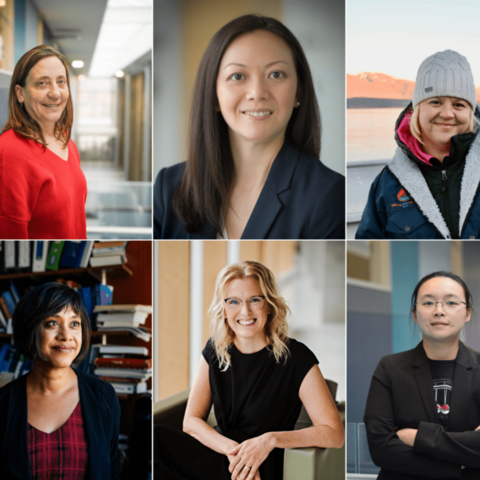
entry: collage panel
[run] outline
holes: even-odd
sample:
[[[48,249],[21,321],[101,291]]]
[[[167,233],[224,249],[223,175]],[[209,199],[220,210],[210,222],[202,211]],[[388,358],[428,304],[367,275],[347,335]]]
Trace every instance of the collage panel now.
[[[154,239],[345,239],[345,188],[345,3],[331,0],[271,0],[264,2],[249,1],[233,3],[216,0],[170,2],[159,0],[155,2],[154,70]]]
[[[416,1],[413,16],[400,0],[383,3],[373,0],[349,0],[347,14],[347,238],[414,240],[453,239],[476,240],[480,235],[478,187],[480,182],[478,125],[480,117],[479,100],[480,63],[476,48],[476,20],[480,14],[480,5],[466,0],[460,0],[452,11],[450,2],[443,0],[436,2],[434,12],[430,0]],[[448,31],[441,29],[439,24],[450,24]]]
[[[0,238],[16,240],[152,239],[152,120],[152,42],[153,6],[151,0],[67,0],[60,2],[48,0],[1,0],[0,5],[0,124],[2,128],[0,142]]]
[[[345,381],[344,242],[259,241],[223,242],[202,241],[186,242],[163,241],[155,244],[154,291],[159,303],[155,312],[154,407],[154,477],[163,479],[230,478],[229,464],[235,478],[286,479],[345,478],[344,432],[346,387]],[[303,448],[314,445],[325,448]]]
[[[480,269],[480,245],[475,242],[452,241],[448,242],[411,241],[407,242],[349,241],[347,245],[347,406],[347,479],[381,478],[386,479],[456,478],[475,479],[480,473],[478,461],[480,412],[479,391],[480,375],[480,331],[475,313],[480,295],[477,276]]]
[[[0,477],[10,479],[49,478],[150,479],[152,443],[151,439],[152,325],[152,241],[77,242],[69,241],[0,241],[0,457]]]

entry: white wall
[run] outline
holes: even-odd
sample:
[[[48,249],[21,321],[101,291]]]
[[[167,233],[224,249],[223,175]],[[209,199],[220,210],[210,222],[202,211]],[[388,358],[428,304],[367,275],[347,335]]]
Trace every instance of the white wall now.
[[[155,0],[154,5],[154,60],[153,107],[154,111],[153,142],[153,179],[154,181],[160,168],[178,163],[185,160],[182,156],[181,134],[183,127],[181,120],[183,112],[182,59],[182,46],[181,1]]]
[[[312,74],[316,93],[322,119],[322,142],[321,159],[326,165],[340,173],[345,174],[345,2],[333,0],[283,0],[283,19],[285,24],[296,36],[305,52]]]

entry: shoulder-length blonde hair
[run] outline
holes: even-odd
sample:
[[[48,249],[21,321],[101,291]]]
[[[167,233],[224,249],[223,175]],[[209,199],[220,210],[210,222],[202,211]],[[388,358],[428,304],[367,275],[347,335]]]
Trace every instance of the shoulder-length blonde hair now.
[[[419,108],[422,102],[421,102],[412,109],[406,114],[410,116],[410,131],[413,137],[417,139],[420,144],[424,144],[420,127],[419,120]],[[471,109],[471,115],[469,127],[465,133],[475,132],[479,126],[479,122],[476,117],[474,109]],[[428,101],[428,99],[423,101]]]
[[[63,55],[48,45],[41,45],[32,49],[23,55],[16,65],[12,76],[9,93],[9,110],[8,121],[4,126],[2,132],[12,129],[17,133],[26,138],[38,141],[45,147],[47,146],[43,133],[40,126],[28,113],[25,107],[22,107],[18,101],[15,87],[18,85],[25,88],[28,75],[33,67],[42,59],[54,56],[58,58],[64,66],[66,71],[66,77],[69,94],[66,106],[60,119],[56,122],[54,132],[56,138],[66,147],[70,139],[73,121],[73,106],[70,89],[70,83],[68,63]]]
[[[246,261],[225,267],[218,275],[216,281],[214,298],[208,312],[211,319],[211,337],[221,369],[225,371],[230,367],[231,360],[228,348],[234,340],[235,334],[229,325],[225,316],[224,299],[226,286],[233,280],[238,279],[253,278],[258,281],[263,294],[270,307],[265,328],[265,332],[269,346],[275,357],[277,363],[287,359],[289,352],[286,342],[288,338],[288,326],[286,319],[290,310],[283,297],[279,295],[278,288],[273,275],[269,269],[260,263],[252,261]]]

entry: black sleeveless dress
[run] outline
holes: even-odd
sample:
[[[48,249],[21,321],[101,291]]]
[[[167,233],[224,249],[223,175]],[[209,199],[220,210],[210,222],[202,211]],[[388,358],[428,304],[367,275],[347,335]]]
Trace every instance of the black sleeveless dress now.
[[[209,366],[209,379],[216,419],[218,423],[216,430],[223,435],[240,443],[268,432],[293,430],[302,405],[299,396],[300,385],[308,372],[318,361],[314,354],[303,344],[290,338],[287,343],[290,353],[286,361],[277,364],[269,346],[253,354],[242,354],[233,344],[229,348],[231,359],[231,365],[225,373],[221,371],[211,340],[208,341],[202,353]],[[228,471],[229,462],[227,457],[208,448],[189,435],[171,428],[157,426],[155,430],[155,478],[167,480],[231,480],[231,475]],[[283,478],[283,449],[274,449],[260,467],[261,480],[279,480]]]

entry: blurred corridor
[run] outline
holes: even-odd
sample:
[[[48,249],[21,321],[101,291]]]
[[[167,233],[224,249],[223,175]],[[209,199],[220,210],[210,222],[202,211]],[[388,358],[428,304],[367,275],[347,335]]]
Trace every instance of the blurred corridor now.
[[[50,45],[65,55],[70,67],[72,97],[74,105],[74,121],[72,137],[79,151],[83,170],[87,179],[88,195],[86,205],[88,239],[126,238],[135,239],[151,238],[151,129],[151,100],[152,0],[84,0],[77,2],[70,0],[0,0],[0,125],[6,123],[8,110],[7,103],[11,76],[16,63],[24,53],[41,44]]]

